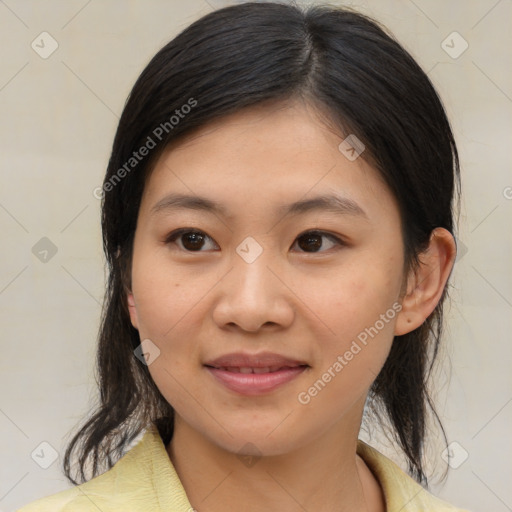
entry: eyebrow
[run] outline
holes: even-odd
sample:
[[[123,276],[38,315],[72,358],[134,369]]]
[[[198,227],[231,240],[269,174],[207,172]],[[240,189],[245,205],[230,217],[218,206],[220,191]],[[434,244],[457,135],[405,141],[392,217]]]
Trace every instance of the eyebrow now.
[[[342,215],[358,216],[369,221],[368,215],[356,202],[349,198],[332,194],[325,194],[308,199],[300,200],[291,204],[281,205],[276,209],[276,214],[283,216],[304,214],[313,211],[324,211]],[[213,200],[200,196],[171,193],[160,200],[152,207],[150,213],[151,215],[159,213],[163,211],[169,211],[181,209],[187,209],[212,213],[227,217],[232,217],[224,206]]]

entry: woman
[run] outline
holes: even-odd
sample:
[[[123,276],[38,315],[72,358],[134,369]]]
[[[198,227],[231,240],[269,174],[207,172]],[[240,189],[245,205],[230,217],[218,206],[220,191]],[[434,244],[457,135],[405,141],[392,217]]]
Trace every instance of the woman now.
[[[301,8],[275,3],[249,3],[218,10],[195,22],[157,53],[138,79],[123,110],[103,186],[94,193],[102,197],[104,247],[110,270],[99,344],[100,406],[69,444],[64,463],[65,474],[76,487],[28,505],[21,511],[211,511],[240,510],[432,511],[459,510],[428,493],[423,454],[428,416],[438,419],[425,386],[441,340],[442,307],[455,257],[453,205],[460,186],[457,150],[443,107],[429,79],[407,52],[375,22],[359,14],[334,7]],[[408,462],[409,476],[385,456],[358,439],[365,404],[379,419],[387,416]],[[79,476],[73,477],[71,463],[76,452]]]

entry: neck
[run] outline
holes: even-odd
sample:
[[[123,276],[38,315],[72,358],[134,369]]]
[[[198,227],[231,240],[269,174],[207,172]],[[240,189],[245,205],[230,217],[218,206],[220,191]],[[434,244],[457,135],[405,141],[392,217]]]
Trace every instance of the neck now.
[[[356,454],[358,429],[336,426],[316,440],[289,453],[275,456],[242,456],[223,449],[192,428],[177,415],[173,438],[167,447],[167,451],[184,487],[191,504],[197,512],[224,512],[228,503],[230,510],[243,510],[249,512],[265,510],[278,510],[284,512],[302,512],[307,509],[329,512],[381,512],[385,510],[380,487],[362,460]]]

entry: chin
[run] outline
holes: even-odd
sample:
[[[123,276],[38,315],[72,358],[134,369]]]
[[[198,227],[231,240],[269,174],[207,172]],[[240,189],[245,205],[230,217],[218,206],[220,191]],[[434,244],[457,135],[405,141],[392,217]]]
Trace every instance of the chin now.
[[[284,425],[278,426],[283,420],[282,416],[279,421],[275,421],[271,427],[266,423],[258,425],[253,422],[251,423],[233,425],[225,424],[227,432],[223,430],[220,432],[216,429],[217,436],[213,437],[212,430],[208,429],[208,433],[207,437],[215,444],[226,451],[239,455],[258,456],[278,456],[292,451],[302,445],[301,440],[294,435]]]

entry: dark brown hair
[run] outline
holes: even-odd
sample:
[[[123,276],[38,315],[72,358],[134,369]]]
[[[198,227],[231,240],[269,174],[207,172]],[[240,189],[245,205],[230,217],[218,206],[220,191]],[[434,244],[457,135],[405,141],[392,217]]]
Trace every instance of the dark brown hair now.
[[[110,468],[139,433],[153,421],[166,444],[173,434],[173,410],[154,384],[147,367],[133,355],[141,340],[138,331],[132,327],[126,305],[126,290],[129,284],[133,240],[141,198],[149,172],[164,148],[207,123],[255,104],[301,98],[327,115],[343,134],[355,134],[367,147],[362,157],[370,160],[392,191],[399,205],[407,270],[418,264],[419,254],[427,248],[432,229],[442,227],[453,233],[453,201],[456,192],[460,194],[459,164],[456,146],[443,106],[431,82],[409,53],[372,19],[346,9],[315,5],[305,8],[287,4],[253,2],[220,9],[201,18],[180,33],[153,57],[134,85],[121,116],[103,186],[102,211],[103,244],[108,266],[108,279],[97,354],[99,404],[68,445],[64,460],[64,474],[75,485]],[[427,413],[430,409],[444,434],[427,389],[427,381],[441,341],[443,304],[448,288],[431,316],[417,329],[395,339],[388,357],[368,396],[375,410],[386,413],[396,440],[407,458],[409,472],[420,482],[427,483],[423,460]],[[138,149],[147,144],[150,137],[155,144],[148,156],[135,163],[130,160]],[[170,120],[183,105],[193,105],[184,116]],[[76,452],[78,479],[73,478],[70,463]]]

